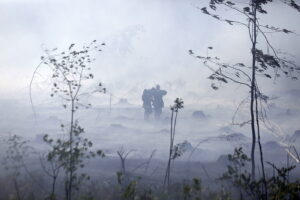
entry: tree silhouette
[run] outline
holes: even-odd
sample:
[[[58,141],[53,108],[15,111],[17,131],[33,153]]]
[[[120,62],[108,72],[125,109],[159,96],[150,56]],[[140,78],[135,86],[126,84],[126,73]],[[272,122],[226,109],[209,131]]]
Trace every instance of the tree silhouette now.
[[[63,101],[63,108],[70,112],[70,123],[66,125],[61,124],[61,128],[65,131],[65,127],[69,127],[68,132],[68,139],[58,139],[55,141],[45,134],[44,141],[47,142],[52,148],[52,149],[47,156],[48,161],[52,162],[59,161],[66,174],[65,186],[66,198],[68,200],[72,200],[72,192],[73,188],[78,189],[79,182],[89,177],[84,174],[78,174],[77,170],[84,167],[84,159],[86,158],[95,157],[96,155],[105,156],[101,150],[94,152],[90,150],[93,144],[91,141],[81,136],[84,132],[84,129],[80,126],[78,121],[76,118],[76,113],[80,107],[90,108],[92,104],[88,104],[81,101],[82,96],[97,92],[105,92],[106,90],[100,82],[97,88],[91,92],[83,91],[83,86],[85,81],[93,79],[94,76],[91,72],[90,64],[95,60],[92,56],[92,52],[97,51],[101,51],[100,47],[106,44],[97,45],[96,39],[94,41],[78,50],[74,50],[75,43],[70,45],[67,51],[57,53],[57,48],[51,50],[45,49],[45,55],[41,57],[42,63],[50,68],[52,75],[52,87],[50,96],[53,97],[57,96],[59,98]],[[51,194],[52,198],[55,194]]]
[[[247,4],[238,1],[210,0],[207,7],[199,8],[203,14],[208,15],[220,21],[228,23],[230,25],[238,25],[244,27],[248,32],[251,43],[251,65],[247,66],[246,64],[242,63],[229,64],[225,62],[222,62],[220,58],[207,55],[205,56],[196,55],[192,50],[189,50],[189,54],[202,61],[203,64],[213,72],[208,78],[212,80],[212,88],[216,90],[218,89],[220,84],[225,84],[232,82],[243,86],[249,89],[250,93],[250,120],[242,123],[240,125],[251,124],[252,141],[251,154],[251,162],[252,166],[251,175],[252,179],[255,180],[255,157],[256,139],[259,145],[260,157],[262,168],[262,172],[265,188],[267,190],[265,179],[263,156],[260,140],[260,121],[266,117],[264,110],[264,104],[268,103],[269,97],[261,92],[257,79],[261,77],[269,79],[273,78],[275,80],[279,77],[284,76],[293,80],[297,80],[299,75],[300,69],[294,62],[289,60],[280,54],[280,52],[275,49],[269,40],[268,33],[278,33],[291,34],[294,32],[284,28],[280,28],[270,25],[265,25],[261,23],[261,19],[259,16],[268,14],[267,10],[265,10],[265,5],[273,3],[273,0],[249,0]],[[239,17],[239,21],[220,16],[216,13],[218,8],[224,6],[228,12],[234,13]],[[263,40],[271,51],[270,53],[266,53],[258,47],[258,38]],[[292,0],[282,0],[282,2],[299,11],[299,5]],[[208,47],[208,52],[214,48],[212,47]]]

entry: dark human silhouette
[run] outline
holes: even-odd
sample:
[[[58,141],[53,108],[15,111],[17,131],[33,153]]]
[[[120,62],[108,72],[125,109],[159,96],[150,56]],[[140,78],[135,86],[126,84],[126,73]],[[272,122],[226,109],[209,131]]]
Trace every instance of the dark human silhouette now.
[[[163,96],[167,94],[168,93],[164,90],[161,90],[160,87],[160,85],[157,85],[155,89],[152,89],[153,99],[154,115],[156,120],[158,120],[159,119],[162,112],[162,109],[164,106]]]
[[[149,120],[149,117],[150,115],[153,111],[154,109],[154,116],[156,120],[159,120],[160,116],[162,112],[162,109],[164,106],[163,96],[167,94],[168,93],[164,90],[160,90],[160,85],[157,85],[156,88],[146,89],[144,89],[142,97],[143,102],[144,114],[144,118],[145,120]]]
[[[151,113],[152,113],[152,108],[153,96],[152,92],[153,93],[151,89],[144,89],[142,97],[143,102],[144,114],[144,119],[147,120],[148,120]]]

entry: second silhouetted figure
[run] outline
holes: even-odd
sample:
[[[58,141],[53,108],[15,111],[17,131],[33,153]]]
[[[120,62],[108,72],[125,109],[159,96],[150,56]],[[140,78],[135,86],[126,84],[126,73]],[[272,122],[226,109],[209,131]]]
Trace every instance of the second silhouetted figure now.
[[[162,108],[164,107],[163,96],[167,94],[168,93],[164,90],[161,90],[159,85],[157,85],[156,88],[149,89],[145,89],[143,93],[142,99],[143,101],[143,106],[145,111],[145,115],[144,116],[147,121],[149,118],[149,116],[152,112],[152,108],[154,111],[154,116],[157,121],[159,119],[162,112]]]

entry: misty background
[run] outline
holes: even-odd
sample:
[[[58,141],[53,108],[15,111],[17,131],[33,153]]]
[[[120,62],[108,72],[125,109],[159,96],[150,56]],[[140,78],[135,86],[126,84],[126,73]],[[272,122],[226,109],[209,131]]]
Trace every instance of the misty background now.
[[[204,140],[215,141],[214,137],[230,133],[241,133],[246,134],[245,143],[249,142],[248,128],[230,126],[231,119],[236,108],[240,101],[247,96],[248,91],[234,84],[224,85],[217,91],[211,89],[209,79],[210,71],[187,53],[191,49],[202,55],[208,54],[207,47],[212,46],[213,50],[208,53],[217,56],[230,63],[242,62],[249,63],[250,45],[247,32],[239,26],[232,26],[215,20],[202,14],[198,7],[203,7],[208,2],[199,0],[100,0],[64,0],[0,0],[0,110],[1,114],[0,135],[17,134],[38,140],[39,135],[51,132],[60,133],[59,124],[68,120],[66,112],[62,109],[61,102],[56,98],[50,98],[51,80],[47,68],[40,68],[34,77],[32,85],[32,99],[36,114],[33,111],[29,96],[29,87],[34,71],[40,62],[40,58],[45,48],[58,48],[61,52],[68,48],[71,43],[81,46],[95,39],[106,44],[102,52],[96,55],[92,68],[95,79],[87,84],[87,88],[91,89],[101,81],[107,89],[109,93],[92,95],[86,101],[92,103],[92,109],[80,113],[79,118],[89,135],[102,148],[108,152],[121,147],[138,149],[139,155],[157,148],[164,156],[164,147],[168,141],[169,118],[170,112],[168,108],[177,96],[185,101],[185,107],[179,116],[177,141],[188,140],[194,148]],[[277,131],[275,136],[265,129],[262,135],[265,140],[282,142],[285,138],[278,138],[278,134],[282,136],[291,135],[299,128],[299,118],[300,82],[282,79],[275,80],[261,80],[263,85],[262,91],[271,97],[270,118]],[[157,84],[167,91],[162,123],[144,123],[141,96],[144,88],[153,88]],[[268,23],[300,33],[299,24],[299,17],[296,12],[288,12],[289,8],[281,4],[273,4],[269,9],[269,14],[263,17],[263,22]],[[289,54],[292,59],[299,63],[299,54],[300,38],[298,34],[281,35],[272,33],[270,37],[274,46]],[[191,114],[198,109],[204,113],[203,119],[194,119]],[[208,150],[213,145],[208,143],[200,148]],[[216,159],[218,155],[207,154],[209,159]],[[241,119],[248,117],[241,109],[240,115]],[[112,109],[109,114],[110,93],[112,100]],[[227,147],[231,150],[234,146],[230,143]],[[226,14],[226,10],[220,10],[220,14]],[[120,99],[127,99],[124,105]],[[267,48],[261,45],[262,50]],[[235,18],[239,16],[228,16]]]

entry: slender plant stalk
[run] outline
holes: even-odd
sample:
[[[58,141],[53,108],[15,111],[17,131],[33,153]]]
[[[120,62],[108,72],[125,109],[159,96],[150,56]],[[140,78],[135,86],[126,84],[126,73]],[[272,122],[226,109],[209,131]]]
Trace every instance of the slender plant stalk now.
[[[173,160],[176,158],[171,156],[173,156],[173,152],[175,135],[176,125],[178,113],[179,109],[183,108],[183,102],[181,99],[177,98],[174,102],[175,102],[174,106],[171,107],[171,119],[170,136],[170,145],[169,154],[168,163],[165,176],[164,183],[164,187],[166,186],[166,182],[169,189],[170,183],[170,176],[172,160]],[[175,111],[175,115],[174,117],[174,113]]]
[[[255,91],[256,84],[255,86],[256,80],[256,52],[257,32],[257,12],[256,14],[257,6],[255,0],[252,0],[252,11],[253,15],[252,22],[253,28],[252,26],[253,33],[252,31],[253,36],[252,45],[252,69],[251,88],[251,97],[250,106],[251,122],[252,138],[251,157],[252,168],[251,171],[252,180],[255,180],[255,154],[256,136],[255,125],[254,106],[254,101],[256,89]]]
[[[57,176],[55,174],[53,177],[52,187],[50,199],[53,200],[55,200],[55,188]]]
[[[268,191],[266,179],[265,172],[264,161],[262,147],[260,137],[260,126],[259,122],[258,107],[258,97],[257,95],[258,87],[256,86],[255,99],[255,106],[256,118],[257,134],[257,139],[259,147],[260,156],[260,160],[262,169],[263,182],[264,190],[264,199],[267,200],[268,195]]]
[[[168,163],[165,176],[164,182],[164,186],[166,186],[166,182],[168,187],[169,187],[169,180],[170,172],[171,160],[173,145],[173,123],[174,111],[172,108],[171,116],[171,120],[170,135],[170,141],[169,154]]]
[[[13,183],[14,181],[14,186],[16,190],[17,200],[21,200],[20,192],[18,184],[16,178],[15,177]]]
[[[69,163],[70,167],[69,178],[68,187],[69,199],[67,200],[72,200],[72,194],[73,176],[74,165],[73,160],[73,137],[74,119],[74,114],[75,110],[74,103],[75,100],[73,96],[72,98],[71,103],[71,117],[70,132],[69,137],[70,159]]]

